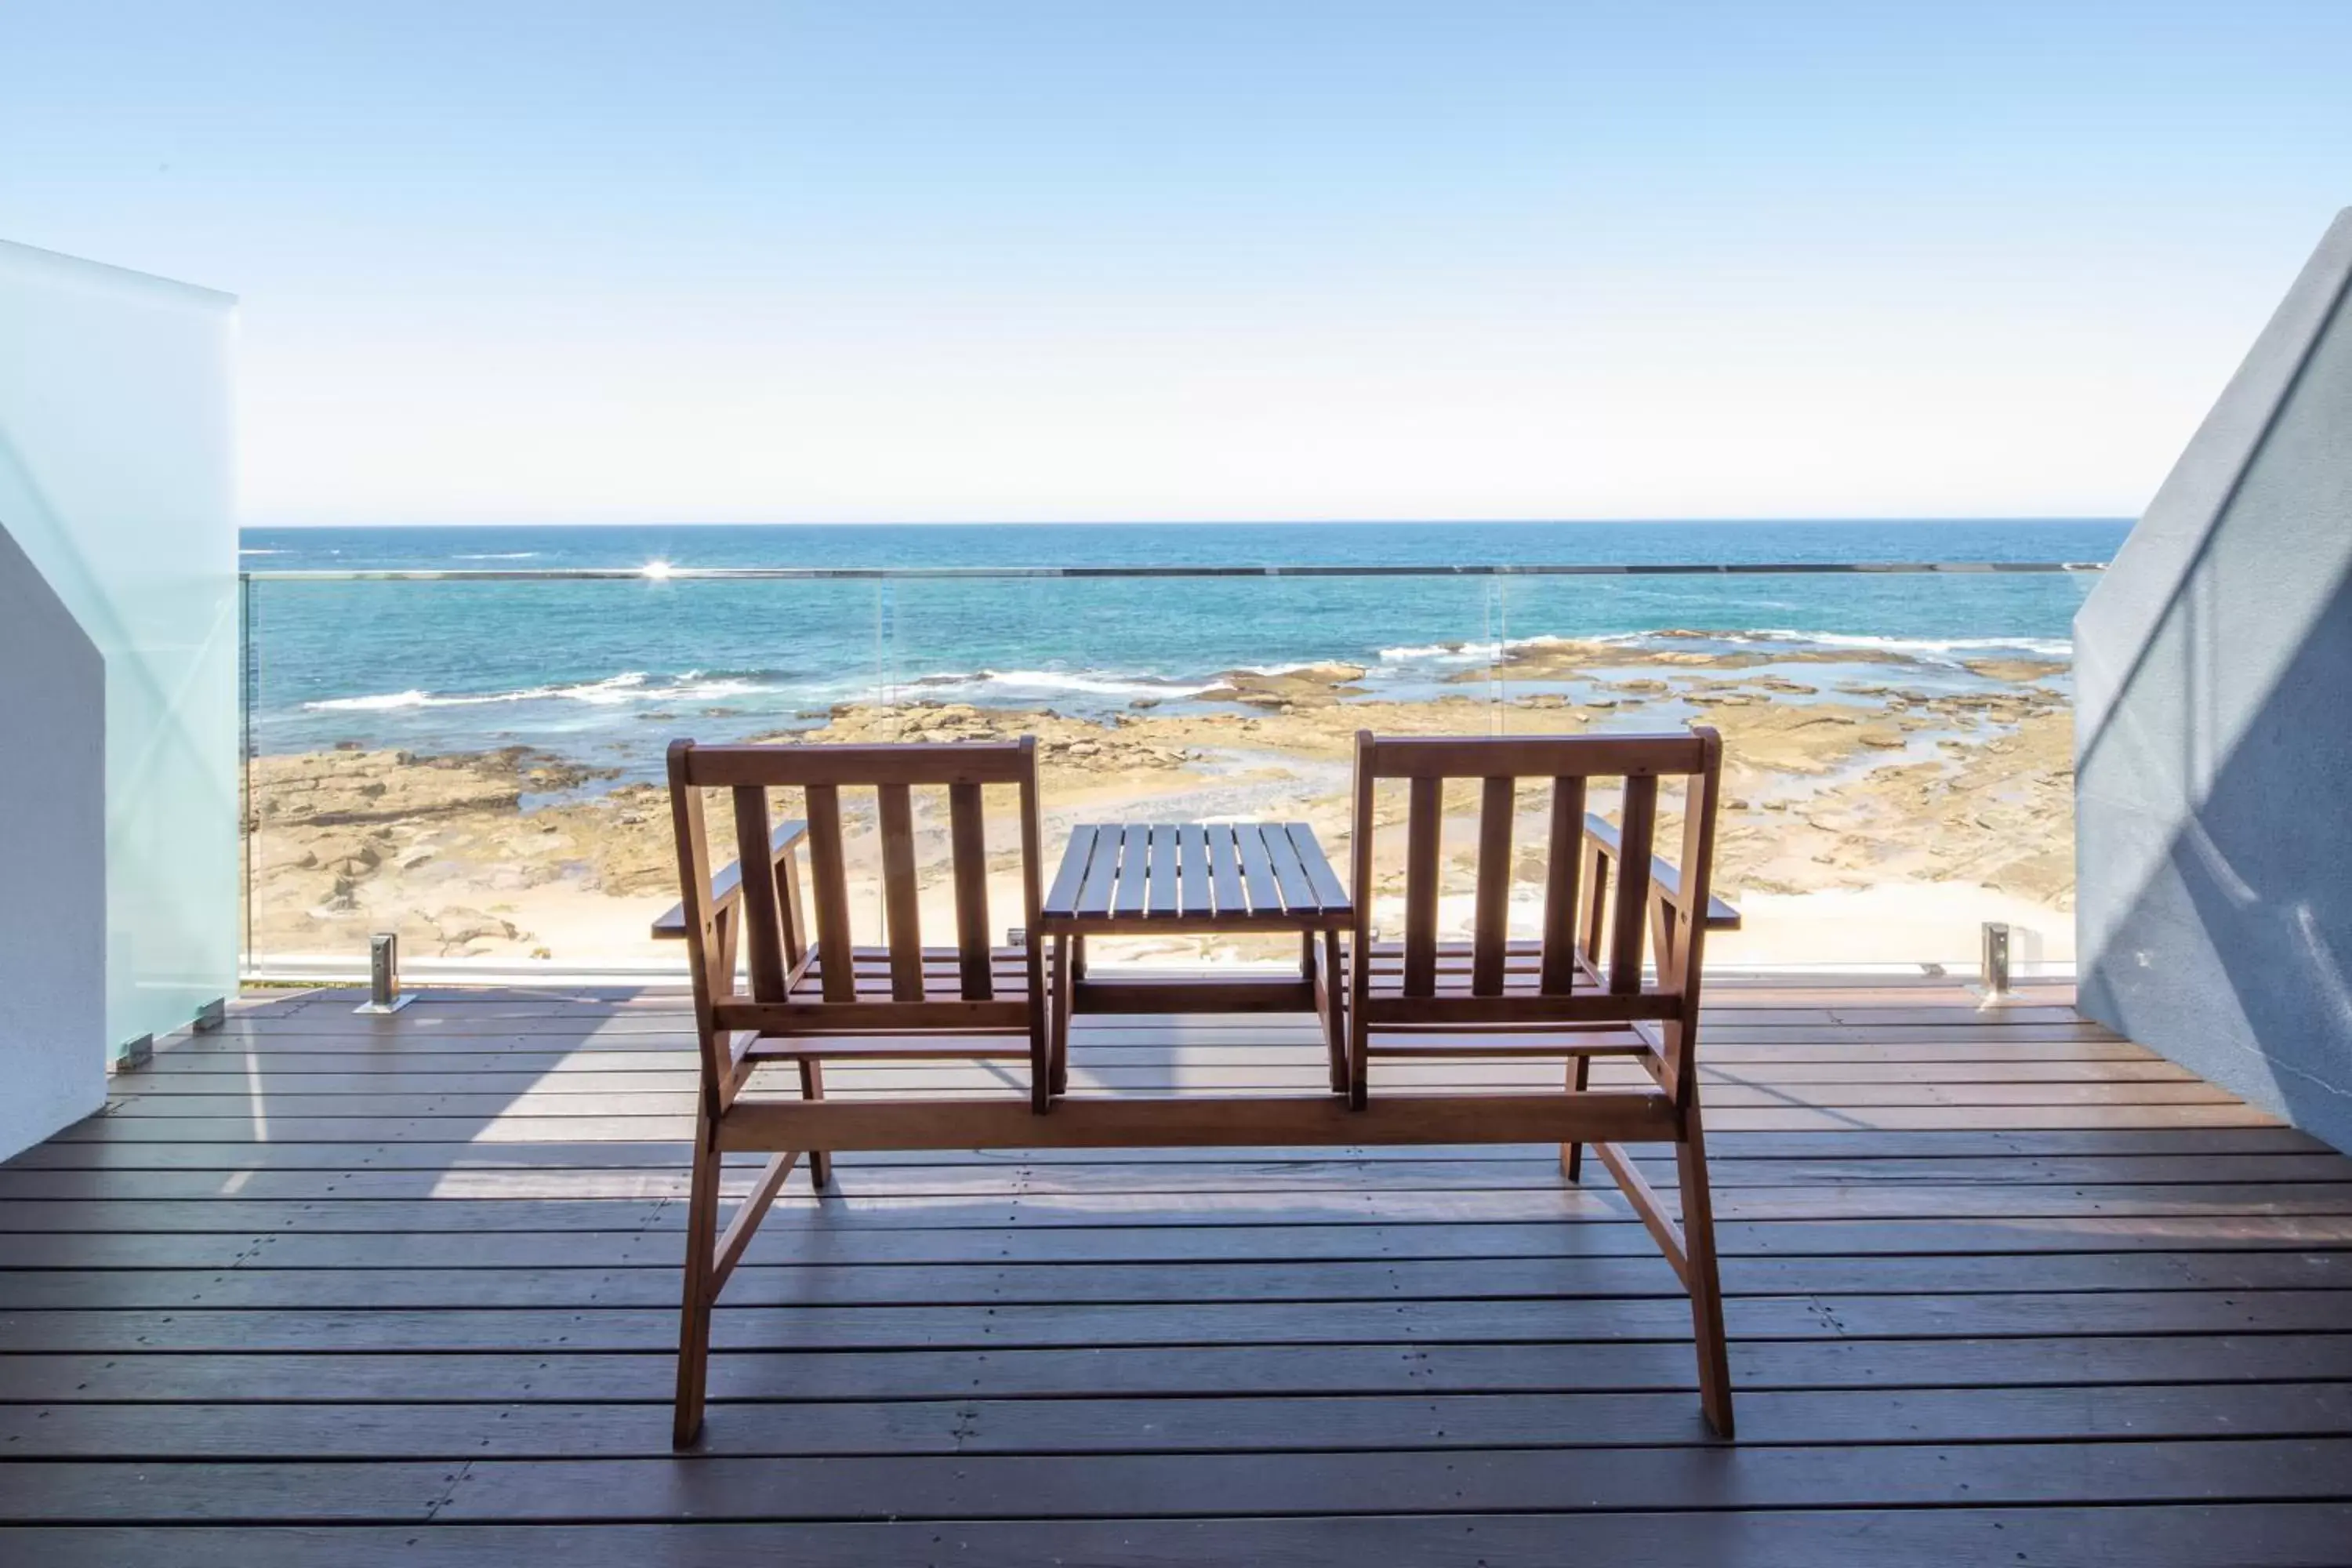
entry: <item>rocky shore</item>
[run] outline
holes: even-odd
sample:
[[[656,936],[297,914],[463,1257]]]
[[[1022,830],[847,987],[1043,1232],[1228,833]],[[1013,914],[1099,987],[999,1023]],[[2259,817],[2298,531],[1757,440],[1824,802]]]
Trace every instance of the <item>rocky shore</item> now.
[[[1808,900],[1906,898],[1965,937],[1973,912],[2021,910],[2063,928],[2073,890],[2071,716],[2055,662],[2022,658],[1973,661],[1964,689],[1947,678],[1908,679],[1901,658],[1873,659],[1883,677],[1853,679],[1854,659],[1807,651],[1682,647],[1669,640],[1636,658],[1622,647],[1563,641],[1523,647],[1425,701],[1368,698],[1361,668],[1337,662],[1276,673],[1232,671],[1177,712],[1146,700],[1103,719],[929,701],[836,707],[814,728],[766,738],[787,743],[1037,737],[1050,847],[1077,820],[1244,816],[1311,821],[1338,861],[1346,850],[1349,757],[1359,729],[1394,733],[1539,733],[1715,725],[1726,737],[1727,795],[1717,879],[1726,896],[1798,917]],[[664,788],[520,747],[455,756],[353,749],[254,759],[247,820],[257,948],[266,953],[355,953],[372,930],[398,929],[412,954],[572,962],[674,959],[646,938],[647,920],[677,897],[670,820]],[[1018,920],[1010,801],[991,804],[998,923]],[[1465,879],[1475,847],[1475,791],[1449,804],[1446,849]],[[852,876],[874,873],[869,825],[852,815]],[[1543,802],[1525,791],[1520,843],[1540,842]],[[1784,937],[1756,936],[1759,962],[1806,935],[1792,922]],[[1400,858],[1383,832],[1375,857],[1386,868]],[[944,824],[922,816],[926,838],[943,842]]]

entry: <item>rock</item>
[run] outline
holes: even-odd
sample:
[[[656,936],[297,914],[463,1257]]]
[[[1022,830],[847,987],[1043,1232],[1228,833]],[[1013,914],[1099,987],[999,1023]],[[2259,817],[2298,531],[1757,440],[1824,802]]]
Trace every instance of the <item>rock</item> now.
[[[1328,661],[1276,673],[1242,669],[1223,671],[1216,684],[1199,694],[1202,700],[1234,702],[1275,709],[1330,706],[1338,703],[1344,695],[1360,695],[1363,689],[1353,684],[1368,673],[1364,666]]]
[[[445,956],[457,956],[470,943],[486,939],[513,941],[520,934],[512,922],[477,909],[462,906],[450,906],[431,917]]]
[[[2014,658],[1970,658],[1962,662],[1965,668],[1985,679],[2019,683],[2037,682],[2067,671],[2070,667],[2066,661]]]

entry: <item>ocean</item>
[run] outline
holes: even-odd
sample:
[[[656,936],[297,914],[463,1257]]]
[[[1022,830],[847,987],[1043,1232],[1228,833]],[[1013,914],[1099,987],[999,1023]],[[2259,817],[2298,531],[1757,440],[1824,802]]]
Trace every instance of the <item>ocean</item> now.
[[[1863,676],[1897,671],[1910,684],[1969,683],[1963,660],[2008,655],[2062,660],[2092,574],[1501,576],[1458,575],[699,580],[666,575],[671,570],[758,567],[842,570],[1003,567],[1619,565],[1942,562],[2104,563],[2122,543],[2128,521],[1999,521],[270,528],[246,530],[248,716],[254,749],[277,753],[352,744],[442,753],[523,744],[649,777],[670,735],[722,741],[816,723],[835,703],[928,700],[1098,714],[1141,704],[1181,711],[1229,669],[1276,670],[1330,660],[1363,667],[1369,689],[1400,699],[1464,691],[1460,677],[1504,648],[1551,638],[1606,638],[1624,647],[1762,650],[1838,651]],[[275,571],[530,571],[636,570],[631,580],[284,581]]]

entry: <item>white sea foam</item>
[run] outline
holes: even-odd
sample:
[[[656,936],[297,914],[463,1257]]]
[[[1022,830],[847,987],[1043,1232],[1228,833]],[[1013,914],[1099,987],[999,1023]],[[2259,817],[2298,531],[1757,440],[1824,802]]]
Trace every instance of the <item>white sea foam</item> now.
[[[615,706],[636,701],[698,701],[774,689],[738,677],[701,679],[699,671],[689,671],[665,685],[652,686],[646,672],[632,670],[598,681],[564,685],[543,685],[499,692],[435,694],[417,689],[311,701],[303,706],[313,711],[370,711],[467,707],[545,700],[572,700],[593,706]]]
[[[514,552],[468,553],[455,554],[450,559],[461,561],[515,561],[539,558],[540,552]]]
[[[1545,634],[1500,641],[1471,641],[1423,645],[1407,645],[1379,649],[1379,661],[1388,664],[1422,663],[1465,664],[1493,660],[1507,650],[1558,646],[1571,640],[1556,635]],[[1604,637],[1580,640],[1603,642],[1613,640]]]
[[[602,706],[612,706],[640,700],[648,694],[645,690],[648,676],[643,671],[632,671],[614,676],[601,681],[543,689],[541,694]]]
[[[777,688],[740,679],[725,678],[696,682],[681,677],[679,685],[646,694],[666,700],[690,701],[707,701],[728,698],[773,692]]]
[[[926,688],[992,689],[1020,692],[1059,691],[1109,697],[1149,697],[1173,699],[1196,695],[1213,689],[1213,683],[1185,683],[1139,676],[1124,676],[1103,672],[1069,672],[1034,670],[982,670],[967,674],[944,674],[926,677],[914,684]]]
[[[1437,663],[1466,663],[1493,658],[1501,646],[1491,642],[1458,642],[1423,645],[1406,645],[1378,649],[1380,662],[1390,664],[1433,662]]]
[[[1767,628],[1723,635],[1723,640],[1739,642],[1780,642],[1824,647],[1849,647],[1860,650],[1920,655],[1984,652],[1990,650],[2021,651],[2055,658],[2071,658],[2073,652],[2072,639],[2026,637],[1990,637],[1951,638],[1921,638]]]
[[[303,704],[305,710],[320,711],[374,711],[435,706],[436,700],[422,690],[412,689],[404,692],[377,694],[351,698],[317,700]]]

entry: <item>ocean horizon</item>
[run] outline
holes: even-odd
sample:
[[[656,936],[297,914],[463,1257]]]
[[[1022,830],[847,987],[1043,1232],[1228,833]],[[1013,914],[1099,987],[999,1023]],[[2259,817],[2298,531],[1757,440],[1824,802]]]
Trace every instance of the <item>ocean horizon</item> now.
[[[811,726],[841,703],[934,700],[1081,714],[1214,704],[1221,676],[1332,664],[1361,668],[1364,689],[1404,700],[1464,691],[1478,667],[1507,650],[1572,639],[1647,656],[1664,645],[1767,664],[1778,655],[1850,660],[1855,679],[1902,678],[1931,690],[1971,684],[1966,661],[2007,656],[2063,661],[2071,652],[2071,618],[2094,578],[2085,574],[722,580],[672,579],[669,569],[1311,566],[1414,567],[1966,562],[2105,563],[2129,532],[2129,520],[1842,522],[523,525],[247,528],[242,539],[252,658],[247,676],[254,750],[274,753],[356,745],[440,753],[527,746],[646,777],[672,733],[721,740]],[[277,571],[590,571],[644,572],[639,580],[273,581]]]

